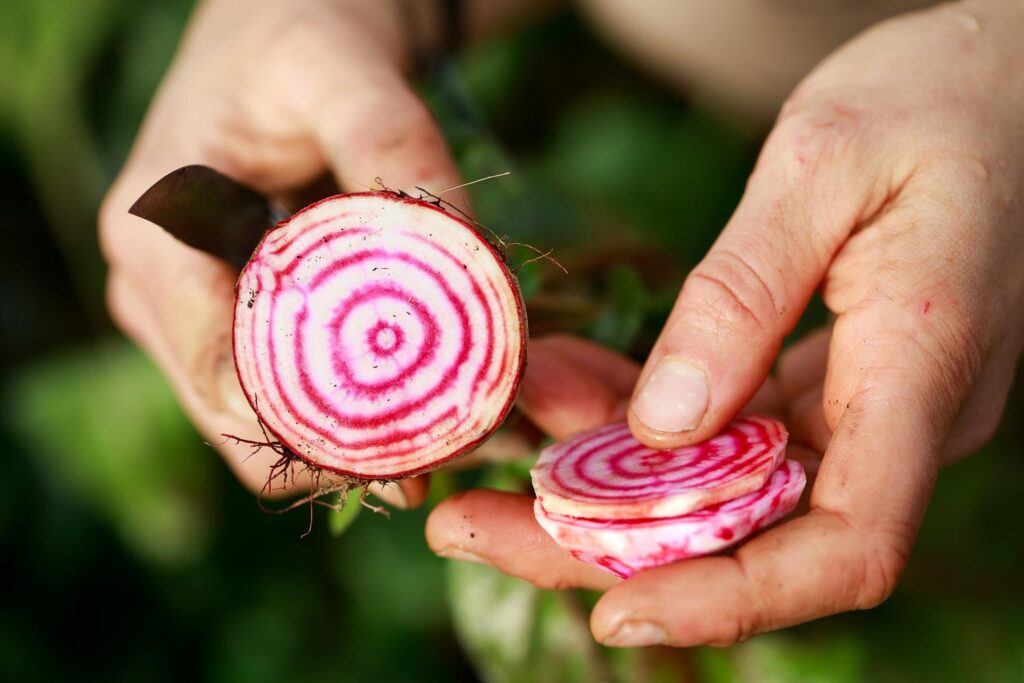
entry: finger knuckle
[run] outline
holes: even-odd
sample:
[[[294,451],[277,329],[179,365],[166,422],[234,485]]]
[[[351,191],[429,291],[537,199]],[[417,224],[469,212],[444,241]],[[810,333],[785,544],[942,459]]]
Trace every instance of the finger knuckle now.
[[[418,148],[425,144],[433,143],[436,136],[435,131],[436,124],[433,116],[422,101],[404,90],[404,86],[394,92],[382,93],[380,98],[364,111],[363,115],[366,126],[372,126],[376,133],[370,138],[378,151],[387,152],[400,148]],[[380,117],[384,111],[390,112],[390,116]]]
[[[733,615],[732,619],[728,620],[725,632],[710,640],[708,644],[718,647],[729,647],[738,643],[745,642],[762,631],[760,612],[756,609],[744,609]]]
[[[897,403],[910,401],[922,409],[920,415],[930,428],[945,433],[964,405],[974,387],[980,382],[992,350],[992,336],[979,327],[969,310],[933,288],[922,289],[880,285],[871,304],[841,321],[845,333],[859,343],[858,359],[862,367],[860,384],[867,398]]]
[[[317,5],[307,2],[294,2],[287,5],[282,5],[279,10],[280,16],[276,17],[274,22],[277,26],[277,42],[280,53],[301,57],[318,53],[322,54],[330,48],[326,32],[331,16],[327,11],[328,7],[321,4]]]
[[[987,345],[974,325],[963,319],[954,318],[938,324],[934,334],[938,356],[954,373],[953,381],[960,386],[968,388],[975,384],[985,364]]]
[[[766,630],[769,622],[768,616],[771,611],[770,592],[763,590],[759,582],[755,581],[748,564],[745,559],[746,555],[741,550],[735,557],[735,566],[742,579],[742,600],[737,601],[738,609],[730,618],[724,621],[725,631],[709,641],[711,645],[727,647],[745,641]]]
[[[775,336],[782,311],[767,279],[751,261],[732,251],[719,249],[714,251],[691,273],[684,287],[686,301],[695,305],[697,310],[713,320],[718,325],[755,332],[762,336]]]
[[[889,598],[896,588],[907,561],[907,542],[904,538],[906,531],[894,531],[873,540],[868,543],[862,557],[861,575],[857,586],[854,607],[858,609],[869,609],[879,605]]]
[[[349,3],[328,3],[305,0],[292,0],[292,2],[275,5],[271,11],[262,15],[259,35],[262,40],[270,43],[265,53],[270,60],[288,64],[304,63],[314,65],[332,61],[330,57],[338,53],[341,46],[366,38],[350,28],[357,22],[350,9],[342,6]]]
[[[936,414],[931,417],[944,426],[959,412],[972,387],[978,382],[984,368],[988,346],[977,329],[969,320],[953,315],[937,319],[930,324],[918,326],[919,331],[909,335],[919,351],[920,359],[931,378],[921,389],[932,396]]]
[[[407,89],[405,84],[390,77],[383,76],[379,78],[372,78],[358,88],[359,93],[343,92],[341,88],[329,95],[325,106],[319,107],[328,119],[320,128],[331,131],[327,143],[339,158],[356,164],[361,159],[373,159],[408,151],[412,159],[427,158],[429,154],[418,152],[434,152],[440,141],[434,118],[423,102]]]
[[[780,118],[765,144],[764,151],[758,164],[760,169],[769,159],[773,165],[778,164],[783,171],[782,177],[790,181],[804,183],[817,177],[830,162],[846,157],[859,139],[865,118],[859,109],[837,100],[803,95],[786,103]]]

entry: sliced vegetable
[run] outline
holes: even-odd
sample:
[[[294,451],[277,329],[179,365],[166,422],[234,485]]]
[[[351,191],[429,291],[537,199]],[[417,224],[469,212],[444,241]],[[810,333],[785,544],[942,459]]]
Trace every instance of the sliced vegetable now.
[[[430,470],[474,448],[499,426],[513,405],[525,359],[525,314],[515,279],[494,247],[467,223],[435,205],[388,191],[335,196],[306,208],[267,233],[238,278],[234,326],[235,364],[246,396],[268,431],[296,456],[316,467],[360,479],[397,479]]]
[[[762,487],[782,461],[788,435],[783,425],[772,419],[750,416],[736,419],[717,435],[701,443],[669,450],[650,449],[634,439],[625,423],[609,425],[553,445],[543,451],[532,473],[534,488],[545,511],[562,515],[600,519],[633,519],[677,516],[752,492]]]
[[[606,569],[624,578],[641,570],[696,556],[714,553],[734,544],[791,512],[798,502],[806,481],[802,465],[787,459],[772,476],[766,486],[752,493],[690,513],[671,518],[598,520],[569,517],[548,512],[536,500],[535,511],[538,522],[559,544],[569,550],[577,559]]]

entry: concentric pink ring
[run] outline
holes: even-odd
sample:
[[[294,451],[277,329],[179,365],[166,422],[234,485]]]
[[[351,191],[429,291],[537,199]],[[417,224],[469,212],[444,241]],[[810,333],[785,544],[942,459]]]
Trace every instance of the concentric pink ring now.
[[[465,223],[431,205],[383,192],[333,197],[300,212],[268,234],[238,278],[234,339],[238,376],[250,402],[268,428],[297,455],[322,468],[364,478],[396,478],[429,469],[471,448],[496,428],[510,409],[523,367],[525,327],[522,304],[513,278],[493,248]],[[377,340],[390,340],[386,349]]]
[[[796,507],[806,482],[802,466],[797,461],[785,460],[764,486],[746,495],[679,516],[649,519],[585,519],[550,513],[536,500],[534,510],[537,521],[560,545],[570,551],[577,559],[604,568],[624,578],[644,569],[663,565],[681,559],[714,553],[732,545],[787,515]]]

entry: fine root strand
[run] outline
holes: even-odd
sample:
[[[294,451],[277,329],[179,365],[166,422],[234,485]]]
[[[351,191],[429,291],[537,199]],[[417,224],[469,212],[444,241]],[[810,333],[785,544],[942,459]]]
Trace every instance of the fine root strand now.
[[[552,255],[554,249],[550,249],[545,252],[541,251],[532,245],[526,243],[516,242],[507,242],[506,246],[518,246],[523,247],[534,252],[537,255],[524,261],[514,268],[512,272],[518,272],[518,270],[531,263],[537,262],[542,260],[546,260],[559,269],[564,274],[568,275],[568,270],[557,260]]]
[[[314,522],[314,506],[319,505],[339,512],[347,501],[349,493],[353,488],[361,488],[360,503],[373,511],[389,516],[385,508],[371,504],[365,500],[367,482],[346,476],[338,483],[327,486],[320,486],[324,470],[305,461],[281,441],[271,437],[263,421],[257,415],[257,420],[264,438],[260,440],[248,438],[226,433],[220,435],[224,438],[218,443],[204,442],[212,447],[218,447],[230,442],[251,446],[251,452],[244,458],[243,463],[266,448],[278,455],[277,460],[270,465],[267,478],[256,497],[257,504],[264,513],[283,514],[305,505],[309,506],[309,525],[299,538],[304,538],[312,533]],[[298,475],[310,473],[308,494],[282,507],[271,507],[266,504],[266,498],[276,490],[287,489],[290,480],[294,485]],[[338,502],[323,500],[327,496],[341,492]]]
[[[481,178],[443,190],[436,194],[420,186],[414,186],[420,192],[420,196],[413,196],[401,190],[394,190],[387,186],[380,177],[376,177],[374,182],[385,192],[403,198],[409,198],[428,203],[456,214],[482,231],[484,236],[498,251],[507,262],[511,247],[517,246],[522,247],[534,252],[537,256],[531,258],[512,269],[514,273],[527,264],[542,260],[546,260],[567,275],[567,269],[552,256],[553,250],[543,251],[529,244],[520,242],[512,242],[472,216],[460,207],[444,199],[440,195],[458,189],[481,182],[510,175],[512,171],[506,171],[501,173]]]
[[[437,193],[437,196],[443,195],[451,191],[464,188],[468,186],[489,180],[504,177],[509,175],[513,172],[511,170],[484,177],[442,190]]]
[[[384,507],[379,505],[375,505],[367,501],[366,498],[368,491],[366,487],[362,487],[360,494],[359,503],[365,508],[374,512],[382,515],[387,518],[390,518],[390,511]],[[388,482],[382,482],[385,486]]]

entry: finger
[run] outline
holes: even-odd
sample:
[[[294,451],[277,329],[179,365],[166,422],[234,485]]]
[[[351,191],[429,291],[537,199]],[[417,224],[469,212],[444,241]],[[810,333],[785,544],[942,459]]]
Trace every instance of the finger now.
[[[556,543],[536,522],[533,511],[533,497],[480,489],[452,496],[434,509],[427,521],[426,534],[428,544],[434,552],[446,558],[491,565],[507,574],[524,579],[542,588],[560,589],[581,587],[602,590],[617,584],[619,580],[608,572],[576,560]]]
[[[318,95],[307,100],[309,106],[301,110],[312,135],[319,145],[342,187],[348,191],[363,191],[377,186],[377,177],[389,189],[402,190],[417,197],[420,193],[417,188],[424,188],[463,210],[468,210],[468,195],[461,189],[451,189],[461,184],[454,162],[434,118],[423,103],[397,73],[385,72],[361,75],[357,83],[337,79],[325,80]]]
[[[386,503],[400,509],[409,509],[417,507],[425,501],[429,491],[430,473],[401,480],[397,482],[372,482],[367,487],[367,491]]]
[[[523,413],[543,431],[556,439],[562,439],[578,432],[588,430],[623,418],[625,413],[626,396],[613,390],[605,381],[572,358],[558,351],[558,345],[539,340],[530,342],[527,366],[520,388],[518,404]]]
[[[788,406],[787,424],[789,428],[791,442],[802,444],[819,453],[824,453],[833,435],[826,419],[823,402],[823,386],[818,386],[809,390],[793,399]]]
[[[832,258],[854,226],[880,206],[889,188],[888,180],[876,183],[874,178],[884,178],[858,149],[864,145],[858,137],[859,115],[842,108],[817,105],[794,109],[782,118],[766,144],[740,205],[709,253],[688,276],[672,312],[644,368],[628,414],[634,436],[650,446],[673,446],[704,440],[721,429],[753,395],[765,379],[786,335],[792,330]]]
[[[775,378],[769,376],[744,408],[744,412],[754,414],[774,417],[784,421],[786,411],[782,393]]]
[[[595,638],[609,645],[632,646],[664,643],[682,647],[702,644],[727,645],[760,633],[846,610],[872,607],[883,601],[893,590],[904,565],[934,479],[934,441],[917,421],[906,422],[886,401],[865,399],[858,407],[850,407],[820,470],[809,513],[750,541],[733,556],[686,561],[639,574],[603,597],[593,612],[591,623]]]
[[[236,476],[250,490],[258,492],[266,488],[272,467],[279,459],[280,455],[270,448],[257,448],[224,438],[225,433],[257,441],[264,439],[262,432],[238,384],[230,354],[221,356],[212,351],[204,370],[196,374],[188,373],[173,347],[171,338],[160,333],[161,326],[154,308],[150,306],[133,281],[114,272],[108,280],[108,306],[117,324],[135,342],[146,349],[168,379],[187,414],[209,443],[217,447]],[[268,494],[277,495],[289,490],[309,490],[309,474],[300,470],[286,482],[278,480]],[[202,384],[196,381],[196,376],[204,378]],[[219,348],[215,343],[210,349]]]
[[[470,454],[451,463],[450,467],[458,469],[478,466],[479,464],[489,462],[504,462],[534,457],[545,436],[536,426],[525,419],[518,419],[514,413],[503,426]]]
[[[831,325],[812,332],[787,349],[780,357],[776,374],[787,402],[787,415],[786,420],[792,442],[801,443],[820,453],[824,452],[833,434],[825,418],[823,393],[831,335]]]
[[[781,389],[786,400],[790,401],[812,389],[821,387],[824,381],[832,330],[831,324],[814,330],[786,349],[779,357],[776,374]]]
[[[667,642],[675,645],[728,644],[755,634],[842,611],[880,604],[896,586],[926,507],[939,464],[939,455],[968,384],[959,380],[970,375],[979,355],[970,344],[964,344],[966,319],[951,306],[946,315],[932,315],[925,323],[917,312],[916,288],[929,286],[908,276],[887,272],[875,283],[878,299],[838,318],[830,357],[827,395],[837,397],[838,422],[812,492],[809,513],[753,540],[732,556],[680,563],[641,574],[605,595],[594,611],[591,624],[597,639],[620,646]]]
[[[565,334],[554,334],[537,339],[534,344],[539,343],[572,360],[578,366],[586,370],[605,383],[614,391],[625,396],[631,395],[640,372],[639,365],[627,357],[607,347],[584,338]]]
[[[786,458],[800,463],[804,469],[807,482],[805,490],[796,509],[792,514],[793,516],[806,514],[809,510],[810,495],[823,457],[823,451],[817,451],[790,441],[786,448]]]

